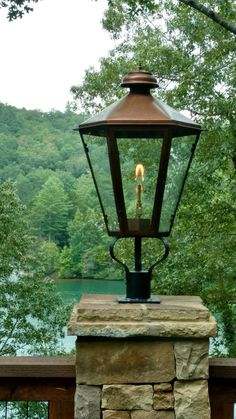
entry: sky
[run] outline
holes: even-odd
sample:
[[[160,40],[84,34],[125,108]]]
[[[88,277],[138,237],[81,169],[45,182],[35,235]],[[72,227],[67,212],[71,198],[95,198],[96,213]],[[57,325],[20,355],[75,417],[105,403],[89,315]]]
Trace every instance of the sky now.
[[[84,71],[90,67],[99,65],[99,58],[107,54],[114,45],[114,41],[110,39],[109,34],[102,29],[101,19],[107,4],[106,0],[41,0],[33,6],[35,10],[17,21],[9,22],[6,17],[6,11],[0,10],[0,37],[1,41],[0,56],[0,102],[15,106],[19,108],[38,109],[46,112],[53,109],[64,111],[66,103],[71,100],[70,87],[79,83],[83,80]]]

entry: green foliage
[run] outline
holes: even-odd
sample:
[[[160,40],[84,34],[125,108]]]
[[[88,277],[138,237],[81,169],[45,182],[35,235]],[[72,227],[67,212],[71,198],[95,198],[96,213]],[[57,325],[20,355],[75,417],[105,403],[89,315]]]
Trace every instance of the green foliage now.
[[[14,185],[10,181],[0,184],[0,197],[1,195],[0,204],[0,278],[7,278],[13,272],[20,269],[24,269],[27,265],[29,261],[28,255],[28,251],[30,247],[30,238],[27,234],[27,225],[24,219],[24,208],[21,204],[17,195]]]
[[[19,402],[7,402],[3,401],[5,402],[0,402],[0,417],[5,417],[6,415],[6,402],[7,404],[7,418],[10,419],[24,419],[28,417],[35,419],[46,419],[48,416],[48,402],[23,402],[25,401]]]
[[[31,12],[33,9],[32,4],[38,2],[38,0],[0,0],[0,8],[7,8],[7,16],[9,20],[10,21],[14,20],[18,18],[22,18],[24,14]]]
[[[73,262],[77,265],[80,271],[85,273],[85,275],[89,273],[96,276],[97,266],[94,251],[94,247],[99,246],[100,242],[101,244],[103,230],[101,216],[98,220],[98,215],[94,210],[89,208],[84,215],[78,210],[73,221],[70,222],[69,227],[70,242],[71,248],[72,253],[71,254]]]
[[[60,296],[56,293],[54,283],[37,276],[35,272],[34,275],[28,275],[21,276],[17,274],[0,281],[1,294],[0,295],[0,313],[1,317],[0,328],[0,351],[1,355],[14,355],[18,354],[45,355],[53,354],[61,349],[58,343],[59,339],[64,335],[62,331],[67,321],[69,313],[65,307]]]
[[[62,233],[66,231],[67,224],[69,211],[69,205],[67,196],[64,191],[64,188],[62,183],[58,178],[54,177],[50,177],[45,183],[40,191],[34,200],[32,208],[32,216],[33,224],[48,241],[60,239]]]
[[[59,267],[60,253],[58,247],[55,242],[42,241],[38,254],[37,260],[37,264],[40,270],[41,267],[45,276],[54,274],[58,271]]]
[[[186,9],[187,13],[190,13],[192,7],[196,11],[202,13],[201,18],[203,18],[210,22],[212,21],[231,33],[236,34],[235,17],[235,9],[231,1],[229,0],[222,2],[218,0],[209,2],[206,2],[210,4],[203,4],[197,0],[179,0],[179,3],[184,5]],[[150,0],[122,0],[123,11],[123,15],[124,14],[128,15],[131,19],[137,16],[142,16],[143,14],[156,16],[160,18],[160,1]],[[112,0],[107,0],[111,11],[116,5],[116,1]],[[122,8],[120,8],[119,15],[122,15]],[[112,16],[117,17],[117,12]],[[173,1],[174,5],[179,4]],[[123,24],[125,19],[123,18]],[[119,1],[119,5],[121,4]],[[216,28],[217,31],[217,25]]]
[[[31,254],[32,241],[26,233],[27,227],[24,216],[24,208],[20,202],[14,186],[11,182],[6,182],[0,185],[0,306],[0,351],[1,355],[29,354],[51,354],[55,353],[59,337],[62,336],[62,329],[66,322],[68,311],[63,304],[61,297],[56,293],[54,285],[49,281],[43,279],[37,272],[32,270],[33,262],[33,258]]]
[[[107,253],[107,240],[100,214],[99,205],[84,153],[79,135],[72,132],[72,128],[76,127],[86,117],[82,115],[75,115],[68,109],[65,113],[57,112],[44,113],[37,111],[28,111],[0,104],[0,148],[1,152],[0,173],[0,181],[4,182],[8,177],[15,181],[20,198],[26,206],[25,217],[29,223],[27,228],[37,239],[33,247],[35,256],[34,267],[43,274],[63,277],[67,278],[94,275],[101,277],[105,275],[112,276],[112,272],[109,257]],[[81,238],[77,235],[80,246],[74,244],[75,231],[72,238],[68,226],[72,223],[78,210],[82,213]],[[96,240],[96,227],[93,228],[94,217],[88,211],[91,208],[101,224],[104,237],[100,246]],[[104,166],[105,158],[103,150],[95,144],[94,149],[94,159],[95,167]],[[90,224],[92,252],[88,246],[90,238],[86,237],[86,222]],[[105,185],[106,171],[100,169],[101,180]],[[73,249],[69,246],[73,240]],[[75,255],[78,247],[79,256]],[[80,232],[80,225],[76,226]],[[96,263],[92,262],[94,257]]]
[[[65,246],[62,250],[60,254],[59,275],[62,278],[70,278],[79,277],[81,276],[81,272],[79,267],[77,263],[75,263],[72,257],[72,251],[71,247]]]

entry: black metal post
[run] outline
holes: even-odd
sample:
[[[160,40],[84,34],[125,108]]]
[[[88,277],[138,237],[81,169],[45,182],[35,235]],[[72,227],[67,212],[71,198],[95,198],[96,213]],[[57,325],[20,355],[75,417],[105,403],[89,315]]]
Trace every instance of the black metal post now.
[[[141,249],[142,243],[142,238],[140,237],[135,237],[135,250],[134,254],[135,264],[135,271],[142,271],[142,247]]]
[[[114,246],[118,239],[115,240],[110,247],[110,253],[112,258],[122,265],[125,270],[126,276],[126,296],[121,297],[117,298],[119,303],[160,303],[159,297],[155,296],[151,296],[151,275],[153,267],[157,264],[157,262],[150,268],[146,271],[142,270],[142,237],[135,237],[134,242],[134,263],[135,271],[129,271],[128,267],[124,263],[117,259],[114,253]],[[165,252],[165,257],[169,253]]]
[[[130,302],[134,301],[135,302],[142,302],[150,299],[150,286],[151,276],[148,271],[142,271],[142,237],[135,237],[134,242],[134,254],[135,270],[126,272],[126,277],[127,299],[131,300]]]

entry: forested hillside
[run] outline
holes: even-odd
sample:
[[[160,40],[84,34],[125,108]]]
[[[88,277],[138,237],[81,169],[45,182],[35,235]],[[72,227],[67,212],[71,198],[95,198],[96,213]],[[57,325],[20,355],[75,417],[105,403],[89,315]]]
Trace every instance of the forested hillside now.
[[[103,225],[96,197],[78,132],[73,132],[73,128],[77,127],[84,117],[73,114],[69,109],[66,113],[57,112],[43,113],[39,111],[31,111],[0,104],[0,182],[2,183],[10,179],[14,181],[21,201],[26,207],[27,219],[30,233],[36,238],[34,246],[35,262],[46,275],[59,275],[63,277],[101,276],[112,276],[112,269],[108,269],[110,261],[106,249],[107,240]],[[102,166],[102,155],[98,151],[97,157]]]

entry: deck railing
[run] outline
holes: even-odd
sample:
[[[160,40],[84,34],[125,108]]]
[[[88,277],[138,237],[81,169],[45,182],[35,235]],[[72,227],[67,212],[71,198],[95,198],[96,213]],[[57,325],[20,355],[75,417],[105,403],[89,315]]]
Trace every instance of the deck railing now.
[[[48,419],[74,419],[74,413],[75,372],[75,358],[72,356],[65,356],[61,357],[0,357],[0,401],[48,401]],[[236,402],[236,359],[222,358],[214,358],[210,360],[210,370],[209,389],[211,408],[211,419],[234,419],[234,405]]]
[[[210,377],[209,382],[209,391],[211,407],[211,419],[234,419],[234,406],[236,403],[236,358],[211,358],[210,361],[210,366],[209,373]]]
[[[63,356],[59,357],[0,357],[0,401],[48,401],[48,419],[74,419],[74,404],[75,382],[75,358],[72,356]]]

